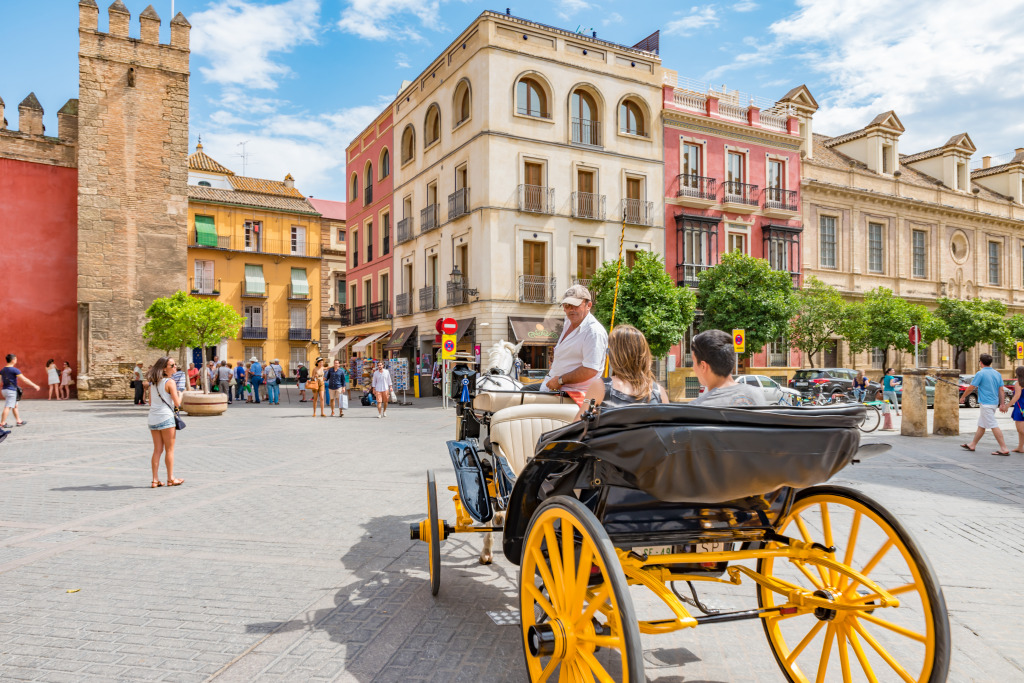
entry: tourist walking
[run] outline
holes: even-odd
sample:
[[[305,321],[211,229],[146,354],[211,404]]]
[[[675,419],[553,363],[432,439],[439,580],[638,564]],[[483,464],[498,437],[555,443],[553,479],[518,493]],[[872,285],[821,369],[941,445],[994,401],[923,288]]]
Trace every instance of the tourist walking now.
[[[72,376],[73,372],[68,361],[64,361],[64,367],[61,373],[60,396],[63,399],[70,399],[70,387],[73,382]]]
[[[16,427],[25,425],[26,421],[21,419],[18,411],[19,391],[19,376],[27,384],[38,391],[40,386],[28,378],[16,367],[17,358],[15,354],[6,354],[6,365],[0,372],[1,381],[0,386],[0,392],[4,399],[4,407],[0,416],[0,428],[9,428],[7,421],[8,413],[13,412]]]
[[[345,379],[345,374],[339,359],[334,359],[333,363],[333,367],[327,370],[326,378],[331,410],[331,416],[335,416],[335,406],[337,405],[339,416],[343,416],[342,395],[344,391]]]
[[[967,395],[972,389],[976,389],[980,405],[980,409],[975,436],[969,444],[961,444],[961,448],[973,452],[987,429],[991,429],[1000,449],[991,455],[1009,456],[1009,452],[995,415],[997,409],[1002,410],[1006,397],[1003,389],[1004,383],[1001,375],[991,367],[993,359],[990,354],[982,353],[979,358],[981,368],[974,376],[969,387],[963,391]]]
[[[901,415],[898,393],[896,391],[896,386],[900,384],[896,377],[893,368],[888,368],[885,372],[882,383],[883,393],[883,400],[887,401],[895,408],[897,417]]]
[[[855,401],[860,402],[865,402],[867,391],[867,378],[862,370],[858,370],[852,386]]]
[[[49,359],[46,364],[47,379],[48,387],[48,400],[60,399],[60,376],[54,359]]]
[[[386,411],[388,402],[393,386],[393,382],[390,373],[381,361],[377,361],[375,369],[371,378],[371,384],[377,403],[378,418],[386,417],[387,413]]]
[[[154,448],[151,460],[152,478],[151,489],[166,485],[159,478],[160,457],[163,453],[167,477],[166,486],[177,486],[185,482],[173,477],[174,457],[174,449],[176,434],[175,409],[180,407],[181,397],[177,390],[177,386],[172,376],[176,369],[176,362],[168,357],[161,357],[150,369],[145,379],[150,392],[150,407],[148,422]]]
[[[226,361],[221,361],[217,371],[217,381],[221,392],[227,396],[227,404],[232,405],[232,391],[231,387],[233,378],[233,374],[231,369],[228,365]]]
[[[199,371],[196,368],[194,363],[190,363],[189,366],[188,373],[189,385],[192,390],[196,390],[199,375]]]
[[[134,390],[134,405],[145,405],[144,390],[144,376],[143,361],[138,361],[133,369],[133,373],[132,386]]]
[[[307,402],[306,395],[306,384],[309,378],[309,371],[301,361],[296,372],[297,384],[299,391],[300,402]]]
[[[176,365],[176,369],[172,376],[179,394],[179,395],[183,395],[186,389],[187,383],[187,374],[184,369]]]
[[[1014,384],[1014,392],[1009,402],[1002,406],[1001,411],[1005,413],[1012,407],[1011,417],[1018,435],[1018,446],[1010,452],[1024,453],[1024,366],[1018,366],[1015,370],[1015,374],[1016,380]]]
[[[280,382],[283,378],[283,370],[279,364],[279,360],[275,358],[272,363],[268,364],[264,369],[264,375],[267,393],[267,399],[270,404],[279,404],[280,388]]]
[[[308,384],[307,388],[311,390],[313,404],[313,415],[315,418],[318,404],[320,408],[321,417],[327,417],[324,412],[325,404],[324,400],[325,386],[325,379],[324,362],[322,358],[317,358],[314,367],[309,375]]]
[[[234,371],[235,377],[235,400],[244,401],[244,390],[246,383],[246,369],[243,364],[243,361],[239,360]]]
[[[259,404],[260,402],[260,386],[263,382],[263,367],[254,355],[250,360],[251,364],[250,369],[251,382],[253,390],[254,399],[254,403]]]

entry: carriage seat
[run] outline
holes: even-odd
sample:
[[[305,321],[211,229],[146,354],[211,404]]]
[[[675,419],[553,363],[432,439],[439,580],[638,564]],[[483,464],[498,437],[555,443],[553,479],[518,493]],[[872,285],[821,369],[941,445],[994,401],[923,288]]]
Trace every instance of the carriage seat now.
[[[554,405],[563,404],[576,406],[575,402],[570,398],[549,393],[529,392],[484,392],[478,394],[473,400],[473,409],[495,413],[508,407],[526,405]]]
[[[569,399],[567,404],[546,404],[538,403],[512,406],[501,410],[493,415],[491,419],[489,437],[494,451],[506,459],[514,474],[518,476],[529,460],[533,458],[539,437],[544,433],[571,423],[579,412],[578,406]]]

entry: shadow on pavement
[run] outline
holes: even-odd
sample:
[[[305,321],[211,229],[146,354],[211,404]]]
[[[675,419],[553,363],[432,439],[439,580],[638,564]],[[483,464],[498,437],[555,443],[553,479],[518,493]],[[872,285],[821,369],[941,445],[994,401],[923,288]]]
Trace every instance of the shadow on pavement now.
[[[147,489],[151,486],[139,486],[121,485],[115,486],[104,484],[97,485],[60,487],[49,489],[52,491],[116,491],[138,489]]]

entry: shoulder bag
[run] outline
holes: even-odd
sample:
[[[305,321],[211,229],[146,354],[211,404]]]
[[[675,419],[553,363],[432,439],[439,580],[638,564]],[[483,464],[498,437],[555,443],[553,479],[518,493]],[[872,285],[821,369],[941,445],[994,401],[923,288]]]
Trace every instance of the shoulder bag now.
[[[175,430],[181,430],[185,428],[186,424],[182,418],[180,417],[178,408],[171,406],[164,398],[158,386],[154,386],[158,396],[164,404],[168,406],[172,410],[175,423]]]

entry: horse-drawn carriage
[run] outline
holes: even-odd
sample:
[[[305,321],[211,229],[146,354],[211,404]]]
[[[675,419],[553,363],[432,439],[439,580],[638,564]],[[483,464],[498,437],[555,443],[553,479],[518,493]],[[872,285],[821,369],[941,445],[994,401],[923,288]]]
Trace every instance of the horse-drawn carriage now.
[[[941,588],[923,552],[892,514],[856,490],[821,484],[848,465],[888,447],[859,445],[863,407],[727,409],[674,405],[646,405],[602,410],[589,407],[578,422],[576,404],[562,396],[505,387],[502,391],[479,391],[461,406],[457,439],[447,442],[457,478],[454,525],[439,518],[434,475],[427,472],[429,518],[411,526],[411,537],[428,543],[432,594],[440,589],[440,543],[454,532],[501,533],[504,556],[518,566],[522,642],[530,680],[644,681],[641,634],[660,634],[716,622],[758,619],[787,681],[944,681],[949,668],[950,629]],[[731,611],[711,609],[697,596],[696,581],[739,585],[746,578],[755,585],[757,607]],[[654,618],[638,618],[629,587],[647,587],[669,611]],[[685,581],[687,595],[676,586]]]

